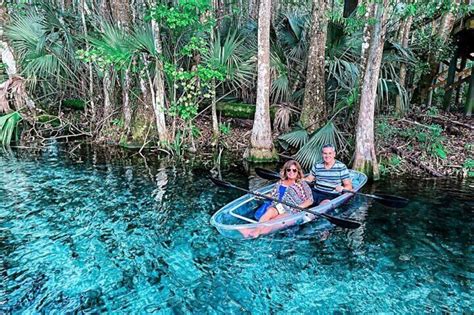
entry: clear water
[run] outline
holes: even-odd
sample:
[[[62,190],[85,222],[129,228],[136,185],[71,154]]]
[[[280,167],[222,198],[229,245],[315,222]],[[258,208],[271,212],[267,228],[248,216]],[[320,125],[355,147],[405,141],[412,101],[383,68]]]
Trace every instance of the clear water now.
[[[0,313],[101,312],[138,313],[248,313],[385,312],[408,313],[437,312],[472,313],[474,309],[473,286],[473,182],[437,180],[394,180],[381,182],[364,190],[402,195],[413,200],[407,208],[394,210],[369,202],[352,216],[364,221],[363,227],[352,231],[331,227],[328,239],[322,240],[320,235],[329,233],[316,224],[251,241],[236,241],[223,238],[209,223],[211,214],[241,193],[234,191],[224,191],[213,186],[205,178],[212,166],[164,162],[136,163],[128,159],[112,162],[94,152],[87,157],[62,155],[56,146],[39,155],[0,153]],[[222,169],[222,177],[247,188],[250,180],[239,164],[230,164]],[[249,185],[259,185],[254,178]]]

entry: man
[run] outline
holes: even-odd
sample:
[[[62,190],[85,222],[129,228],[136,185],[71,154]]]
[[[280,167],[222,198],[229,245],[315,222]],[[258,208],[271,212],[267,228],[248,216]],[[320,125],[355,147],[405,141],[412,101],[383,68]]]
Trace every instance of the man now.
[[[340,193],[343,190],[352,190],[352,182],[346,165],[335,159],[336,152],[334,146],[330,144],[322,146],[322,155],[323,161],[320,163],[316,163],[311,170],[310,174],[303,179],[309,182],[317,181],[315,187],[318,189],[313,189],[313,199],[315,204],[325,204],[338,195],[334,193],[334,190]],[[332,188],[322,186],[318,186],[318,182],[326,186],[331,186]]]

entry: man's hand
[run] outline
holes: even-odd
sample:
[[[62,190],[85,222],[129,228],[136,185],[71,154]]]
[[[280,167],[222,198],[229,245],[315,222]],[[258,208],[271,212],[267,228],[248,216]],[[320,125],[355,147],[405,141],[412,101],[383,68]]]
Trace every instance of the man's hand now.
[[[314,176],[310,174],[310,175],[307,176],[303,178],[303,180],[309,183],[313,182],[315,179],[315,177]]]
[[[335,190],[340,193],[344,190],[344,187],[343,186],[339,186],[339,185],[335,187]]]

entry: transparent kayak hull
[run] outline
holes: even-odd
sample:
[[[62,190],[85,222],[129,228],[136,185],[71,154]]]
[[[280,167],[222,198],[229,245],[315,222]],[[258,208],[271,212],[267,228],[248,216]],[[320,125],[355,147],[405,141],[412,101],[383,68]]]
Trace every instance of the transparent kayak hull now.
[[[261,205],[262,201],[256,199],[254,195],[247,194],[232,201],[217,211],[211,218],[210,223],[224,236],[228,238],[239,239],[250,239],[259,236],[267,235],[297,225],[301,225],[316,220],[320,220],[320,218],[306,212],[300,212],[263,223],[255,222],[254,215],[256,209]],[[312,211],[320,213],[328,213],[351,199],[355,195],[348,193],[339,196],[333,199],[328,203],[310,208]],[[367,182],[367,175],[350,169],[350,173],[353,185],[353,189],[356,191],[360,190]],[[264,194],[269,193],[274,186],[271,184],[255,191]]]

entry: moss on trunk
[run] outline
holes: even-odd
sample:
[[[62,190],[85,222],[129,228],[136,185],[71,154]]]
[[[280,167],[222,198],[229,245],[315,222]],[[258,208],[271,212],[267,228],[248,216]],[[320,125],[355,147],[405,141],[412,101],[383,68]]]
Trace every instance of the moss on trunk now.
[[[250,151],[249,155],[246,159],[250,162],[255,163],[260,163],[273,162],[278,161],[278,155],[275,149],[271,150],[266,149],[252,148]]]
[[[374,180],[375,181],[380,179],[380,175],[378,169],[378,167],[374,169],[374,166],[373,161],[369,161],[365,160],[367,161],[362,161],[358,163],[354,163],[353,167],[354,169],[363,173],[367,175],[370,180]]]

